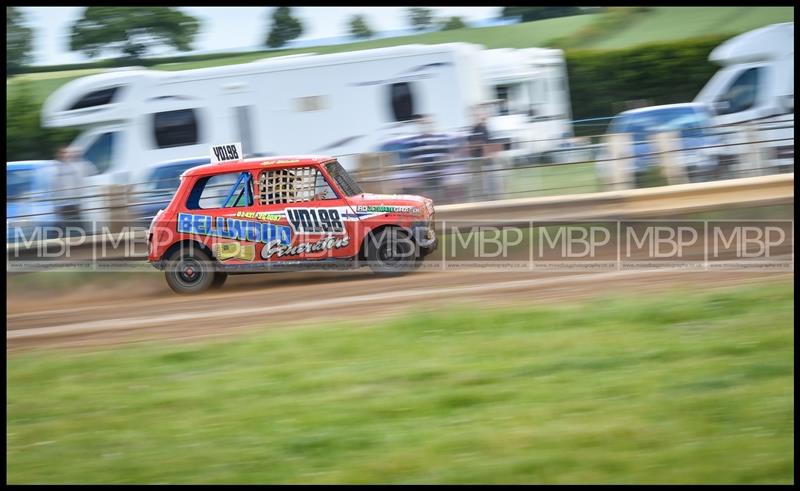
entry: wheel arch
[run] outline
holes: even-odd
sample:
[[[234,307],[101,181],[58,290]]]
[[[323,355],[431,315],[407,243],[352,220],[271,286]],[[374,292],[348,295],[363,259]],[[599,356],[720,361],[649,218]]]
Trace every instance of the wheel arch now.
[[[177,250],[184,248],[190,249],[195,248],[202,251],[206,254],[213,260],[216,262],[217,260],[212,251],[207,245],[199,241],[190,239],[183,239],[185,240],[178,241],[171,245],[161,256],[161,260],[165,261]]]

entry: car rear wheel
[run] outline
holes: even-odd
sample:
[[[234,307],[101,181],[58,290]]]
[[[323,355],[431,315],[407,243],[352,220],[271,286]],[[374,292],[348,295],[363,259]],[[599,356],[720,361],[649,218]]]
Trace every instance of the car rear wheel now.
[[[168,259],[165,274],[167,283],[174,292],[181,294],[194,294],[203,292],[214,286],[217,276],[214,263],[210,257],[200,249],[186,251],[177,250]]]
[[[386,275],[403,274],[415,270],[420,266],[422,259],[418,245],[404,230],[393,227],[383,229],[375,235],[370,236],[366,245],[366,257],[370,268],[376,273]]]

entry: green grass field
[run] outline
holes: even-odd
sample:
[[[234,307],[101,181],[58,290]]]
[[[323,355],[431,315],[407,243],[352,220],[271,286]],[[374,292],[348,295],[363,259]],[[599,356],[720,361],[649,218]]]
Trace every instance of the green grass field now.
[[[714,483],[793,483],[793,287],[790,281],[714,292],[675,292],[664,297],[613,298],[557,307],[417,314],[388,323],[323,325],[271,330],[233,340],[192,344],[151,344],[92,353],[56,351],[11,355],[7,361],[7,481],[11,483],[167,483],[341,482]]]
[[[695,37],[723,34],[736,34],[774,23],[793,21],[794,7],[657,7],[645,15],[637,16],[633,22],[623,28],[581,47],[595,49],[619,49],[647,43],[673,41]]]
[[[431,44],[451,42],[467,42],[481,44],[489,48],[519,48],[549,46],[555,41],[573,36],[594,23],[601,22],[606,14],[592,14],[493,27],[464,29],[358,42],[340,45],[240,54],[222,58],[155,65],[155,69],[178,70],[244,63],[268,57],[310,52],[321,54],[393,46],[412,43]],[[652,42],[667,41],[720,34],[734,34],[777,22],[793,21],[793,7],[658,7],[635,17],[629,25],[576,44],[573,48],[588,49],[612,49],[629,47]],[[38,100],[42,102],[55,89],[75,78],[99,72],[103,69],[84,69],[54,72],[23,74],[7,80],[8,95],[12,94],[17,84],[22,81],[32,81]]]

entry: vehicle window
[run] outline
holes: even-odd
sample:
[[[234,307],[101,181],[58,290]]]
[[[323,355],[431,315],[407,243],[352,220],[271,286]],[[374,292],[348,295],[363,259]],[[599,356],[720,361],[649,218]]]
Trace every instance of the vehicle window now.
[[[205,177],[197,181],[187,203],[187,209],[208,209],[253,206],[252,178],[249,172],[229,173]]]
[[[111,167],[114,147],[117,132],[103,133],[84,153],[84,158],[89,162],[97,169],[97,173],[101,174],[105,172]]]
[[[499,103],[498,114],[501,115],[505,115],[509,114],[509,86],[496,86],[495,89],[496,94],[496,98],[499,100],[498,105]]]
[[[341,190],[346,196],[353,196],[364,193],[358,184],[345,170],[338,161],[334,161],[326,165],[326,169],[330,176],[334,179]]]
[[[180,175],[189,168],[202,164],[200,163],[194,163],[185,165],[163,167],[156,170],[151,177],[151,188],[158,191],[174,191],[179,187],[180,181]]]
[[[83,96],[70,107],[70,110],[75,110],[90,107],[105,105],[113,102],[116,95],[120,87],[112,87],[105,89],[95,91]]]
[[[729,106],[721,111],[722,114],[729,114],[743,111],[752,107],[756,101],[762,71],[762,67],[755,67],[746,70],[739,75],[733,82],[728,89],[718,100],[727,101]]]
[[[268,205],[292,203],[308,201],[337,199],[336,194],[316,167],[298,167],[289,169],[264,170],[259,174],[258,187],[259,204]]]
[[[33,192],[33,182],[35,175],[33,170],[29,169],[19,169],[17,170],[11,170],[7,172],[7,200],[19,199],[27,193]]]
[[[393,119],[398,122],[411,120],[415,113],[414,108],[414,101],[413,94],[411,90],[411,86],[409,82],[400,82],[389,85]]]
[[[649,130],[654,131],[672,131],[696,128],[700,126],[700,120],[698,114],[691,109],[683,109],[677,110],[665,111],[657,117],[654,126]]]
[[[153,125],[156,144],[156,148],[166,148],[198,144],[198,133],[197,118],[193,109],[185,109],[183,110],[168,111],[153,114]]]

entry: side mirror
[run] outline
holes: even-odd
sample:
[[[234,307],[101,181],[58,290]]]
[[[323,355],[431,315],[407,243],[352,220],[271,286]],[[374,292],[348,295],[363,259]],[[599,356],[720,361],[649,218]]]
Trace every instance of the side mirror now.
[[[731,109],[731,104],[729,100],[725,99],[720,99],[715,101],[712,106],[715,113],[718,114],[725,114]]]

